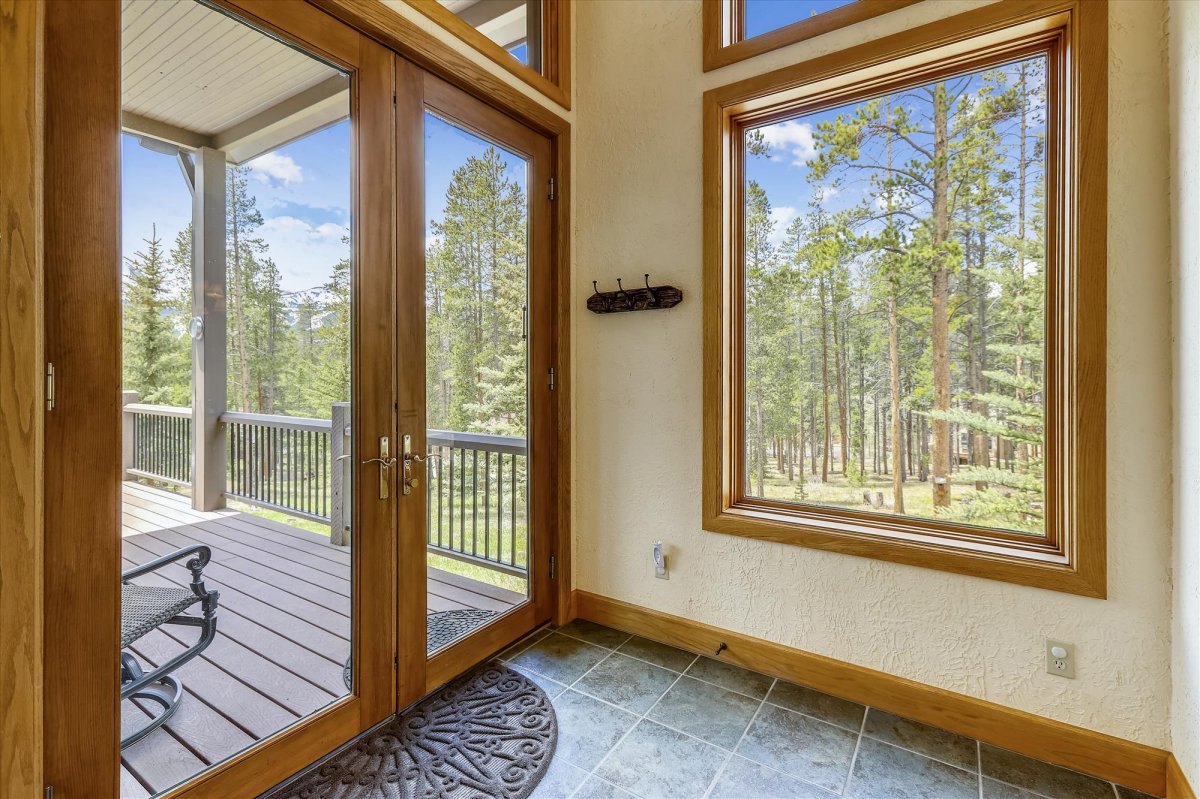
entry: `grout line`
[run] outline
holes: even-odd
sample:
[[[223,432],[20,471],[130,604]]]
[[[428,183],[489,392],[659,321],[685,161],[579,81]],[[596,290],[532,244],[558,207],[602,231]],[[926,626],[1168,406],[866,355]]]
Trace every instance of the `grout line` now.
[[[865,727],[870,708],[864,708],[863,718],[861,723],[859,732],[852,755],[848,770],[845,777],[841,788],[837,794],[844,796],[849,787],[854,768],[864,735]]]

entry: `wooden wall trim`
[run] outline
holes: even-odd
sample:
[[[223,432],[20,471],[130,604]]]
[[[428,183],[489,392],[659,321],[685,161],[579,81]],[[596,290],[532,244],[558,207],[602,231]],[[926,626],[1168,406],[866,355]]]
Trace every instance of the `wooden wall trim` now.
[[[1166,792],[1169,752],[842,661],[580,590],[576,592],[577,614],[581,618],[710,656],[723,641],[728,646],[719,659],[814,688],[818,690],[955,732],[1161,797]],[[1194,799],[1194,795],[1180,794],[1178,799]]]
[[[1168,757],[1166,768],[1166,799],[1197,799],[1197,795],[1173,754]]]
[[[36,796],[42,787],[42,546],[42,443],[44,412],[43,274],[43,144],[43,4],[11,0],[0,0],[0,135],[0,261],[0,709],[0,796]]]

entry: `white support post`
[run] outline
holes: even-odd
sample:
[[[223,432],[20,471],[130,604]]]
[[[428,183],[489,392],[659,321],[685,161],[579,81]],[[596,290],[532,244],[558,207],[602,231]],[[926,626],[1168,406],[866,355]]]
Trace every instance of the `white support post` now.
[[[220,419],[227,408],[226,357],[226,159],[223,151],[202,147],[195,151],[192,215],[193,234],[192,249],[193,318],[191,324],[193,338],[192,359],[192,504],[196,510],[215,510],[225,506],[226,471],[226,434]]]
[[[122,481],[129,481],[137,479],[128,472],[134,466],[134,419],[133,414],[123,411],[122,416]],[[122,390],[122,407],[140,402],[139,392],[133,390]]]
[[[331,466],[330,470],[331,512],[331,545],[346,546],[351,544],[352,511],[352,479],[353,463],[351,445],[351,404],[347,402],[333,403],[331,410],[331,435],[330,444]]]

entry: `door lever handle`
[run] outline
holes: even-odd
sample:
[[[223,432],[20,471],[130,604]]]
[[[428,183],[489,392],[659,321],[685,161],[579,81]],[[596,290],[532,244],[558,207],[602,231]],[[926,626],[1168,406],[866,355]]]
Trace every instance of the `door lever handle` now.
[[[422,456],[412,452],[412,435],[405,434],[402,439],[402,456],[403,462],[402,491],[405,496],[411,494],[412,489],[419,486],[419,480],[413,473],[412,464],[417,463],[425,463],[433,459],[442,459],[440,454],[427,453]]]
[[[383,436],[378,439],[380,456],[364,460],[363,465],[374,463],[379,464],[379,482],[378,499],[385,500],[390,497],[390,469],[396,465],[396,459],[390,456],[390,440],[387,436]]]

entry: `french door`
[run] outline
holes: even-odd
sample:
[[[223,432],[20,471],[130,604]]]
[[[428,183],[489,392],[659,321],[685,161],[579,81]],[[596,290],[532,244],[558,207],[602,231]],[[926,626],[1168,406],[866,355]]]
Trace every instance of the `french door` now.
[[[553,459],[553,300],[551,282],[551,147],[547,138],[430,73],[400,59],[397,66],[398,184],[413,212],[399,214],[399,422],[402,495],[400,505],[401,656],[410,691],[401,690],[401,705],[441,684],[553,616],[552,541],[554,526],[551,479]],[[421,618],[407,611],[420,607]]]

